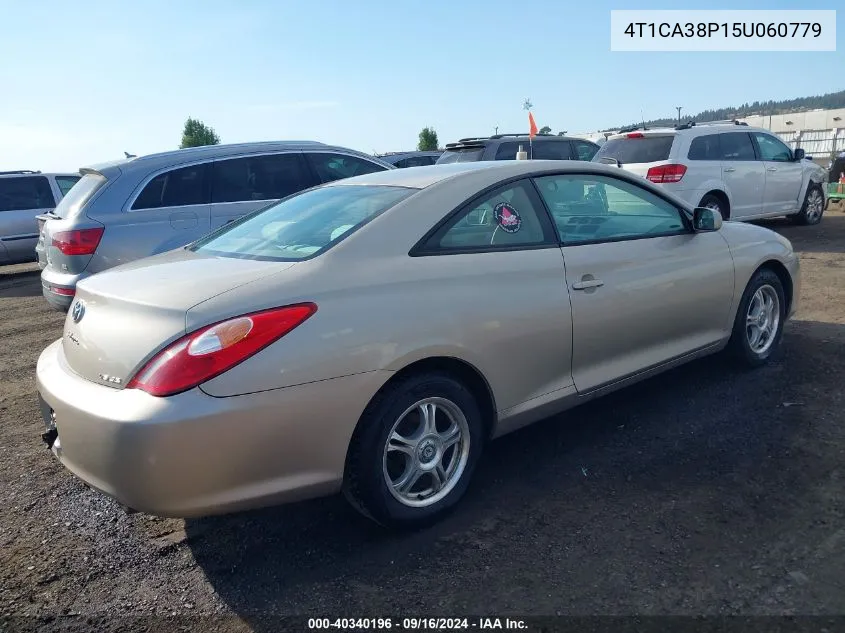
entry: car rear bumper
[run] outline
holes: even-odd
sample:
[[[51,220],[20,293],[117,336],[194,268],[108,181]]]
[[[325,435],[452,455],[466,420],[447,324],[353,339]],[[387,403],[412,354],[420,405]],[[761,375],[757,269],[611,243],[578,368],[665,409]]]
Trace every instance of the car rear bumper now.
[[[91,275],[84,272],[75,274],[58,272],[50,266],[43,268],[41,273],[42,291],[43,296],[52,307],[61,311],[67,312],[72,304],[78,282]]]
[[[371,397],[385,380],[386,372],[372,372],[235,397],[215,398],[198,388],[167,398],[155,397],[136,389],[114,389],[81,378],[66,366],[60,339],[44,350],[37,363],[36,383],[46,426],[54,422],[58,437],[51,449],[64,466],[87,483],[133,509],[161,516],[190,517],[216,514],[330,494],[340,489],[349,441],[359,417]]]

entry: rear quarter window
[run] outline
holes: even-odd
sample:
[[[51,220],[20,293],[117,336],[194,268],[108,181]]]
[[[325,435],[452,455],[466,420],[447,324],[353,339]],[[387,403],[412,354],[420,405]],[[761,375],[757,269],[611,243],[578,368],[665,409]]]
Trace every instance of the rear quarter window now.
[[[529,152],[529,144],[526,140],[521,142],[506,142],[501,144],[498,148],[495,156],[495,160],[515,160],[521,146],[525,152]],[[537,157],[536,153],[540,143],[534,146],[535,159]],[[567,155],[569,152],[568,143],[566,147]]]
[[[719,134],[711,134],[697,137],[692,140],[688,154],[688,159],[693,160],[708,160],[717,161],[721,160],[721,151],[719,139]]]
[[[669,158],[675,135],[666,135],[664,136],[639,136],[613,139],[609,139],[599,150],[595,156],[595,161],[604,158],[612,158],[623,164],[634,163],[648,163],[662,161]]]

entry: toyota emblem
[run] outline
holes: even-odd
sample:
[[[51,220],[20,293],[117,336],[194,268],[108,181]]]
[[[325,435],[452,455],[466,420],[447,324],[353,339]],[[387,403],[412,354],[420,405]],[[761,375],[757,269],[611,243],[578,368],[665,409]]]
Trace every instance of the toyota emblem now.
[[[85,313],[85,307],[82,301],[78,300],[74,304],[71,315],[74,323],[78,323],[83,317]]]

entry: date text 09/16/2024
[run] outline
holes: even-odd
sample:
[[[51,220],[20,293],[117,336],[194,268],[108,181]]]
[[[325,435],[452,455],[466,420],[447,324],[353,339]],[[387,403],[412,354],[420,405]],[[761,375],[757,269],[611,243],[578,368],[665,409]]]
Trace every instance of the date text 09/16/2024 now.
[[[655,37],[706,38],[710,37],[757,38],[771,37],[786,38],[819,38],[822,34],[822,25],[817,22],[808,22],[750,23],[744,22],[738,23],[716,22],[682,23],[630,22],[623,33],[631,37]]]

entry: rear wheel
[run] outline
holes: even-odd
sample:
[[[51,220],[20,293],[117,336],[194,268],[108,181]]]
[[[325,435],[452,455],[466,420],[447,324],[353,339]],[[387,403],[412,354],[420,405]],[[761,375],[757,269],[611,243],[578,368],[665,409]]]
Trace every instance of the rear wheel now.
[[[708,193],[701,200],[698,206],[711,209],[719,212],[724,221],[729,219],[729,209],[727,203],[720,197],[714,194]]]
[[[785,293],[779,277],[771,270],[765,268],[756,272],[746,287],[738,309],[728,349],[745,366],[755,367],[765,364],[780,344],[786,313]]]
[[[409,377],[389,387],[371,402],[361,419],[351,442],[343,491],[354,507],[377,522],[389,527],[408,528],[419,527],[435,521],[455,505],[465,492],[482,449],[484,430],[480,410],[473,394],[463,385],[448,375],[440,373],[426,373]]]
[[[825,206],[824,195],[821,189],[818,185],[811,185],[808,189],[805,200],[800,212],[792,217],[793,221],[797,224],[804,225],[813,225],[817,224],[821,221]]]

